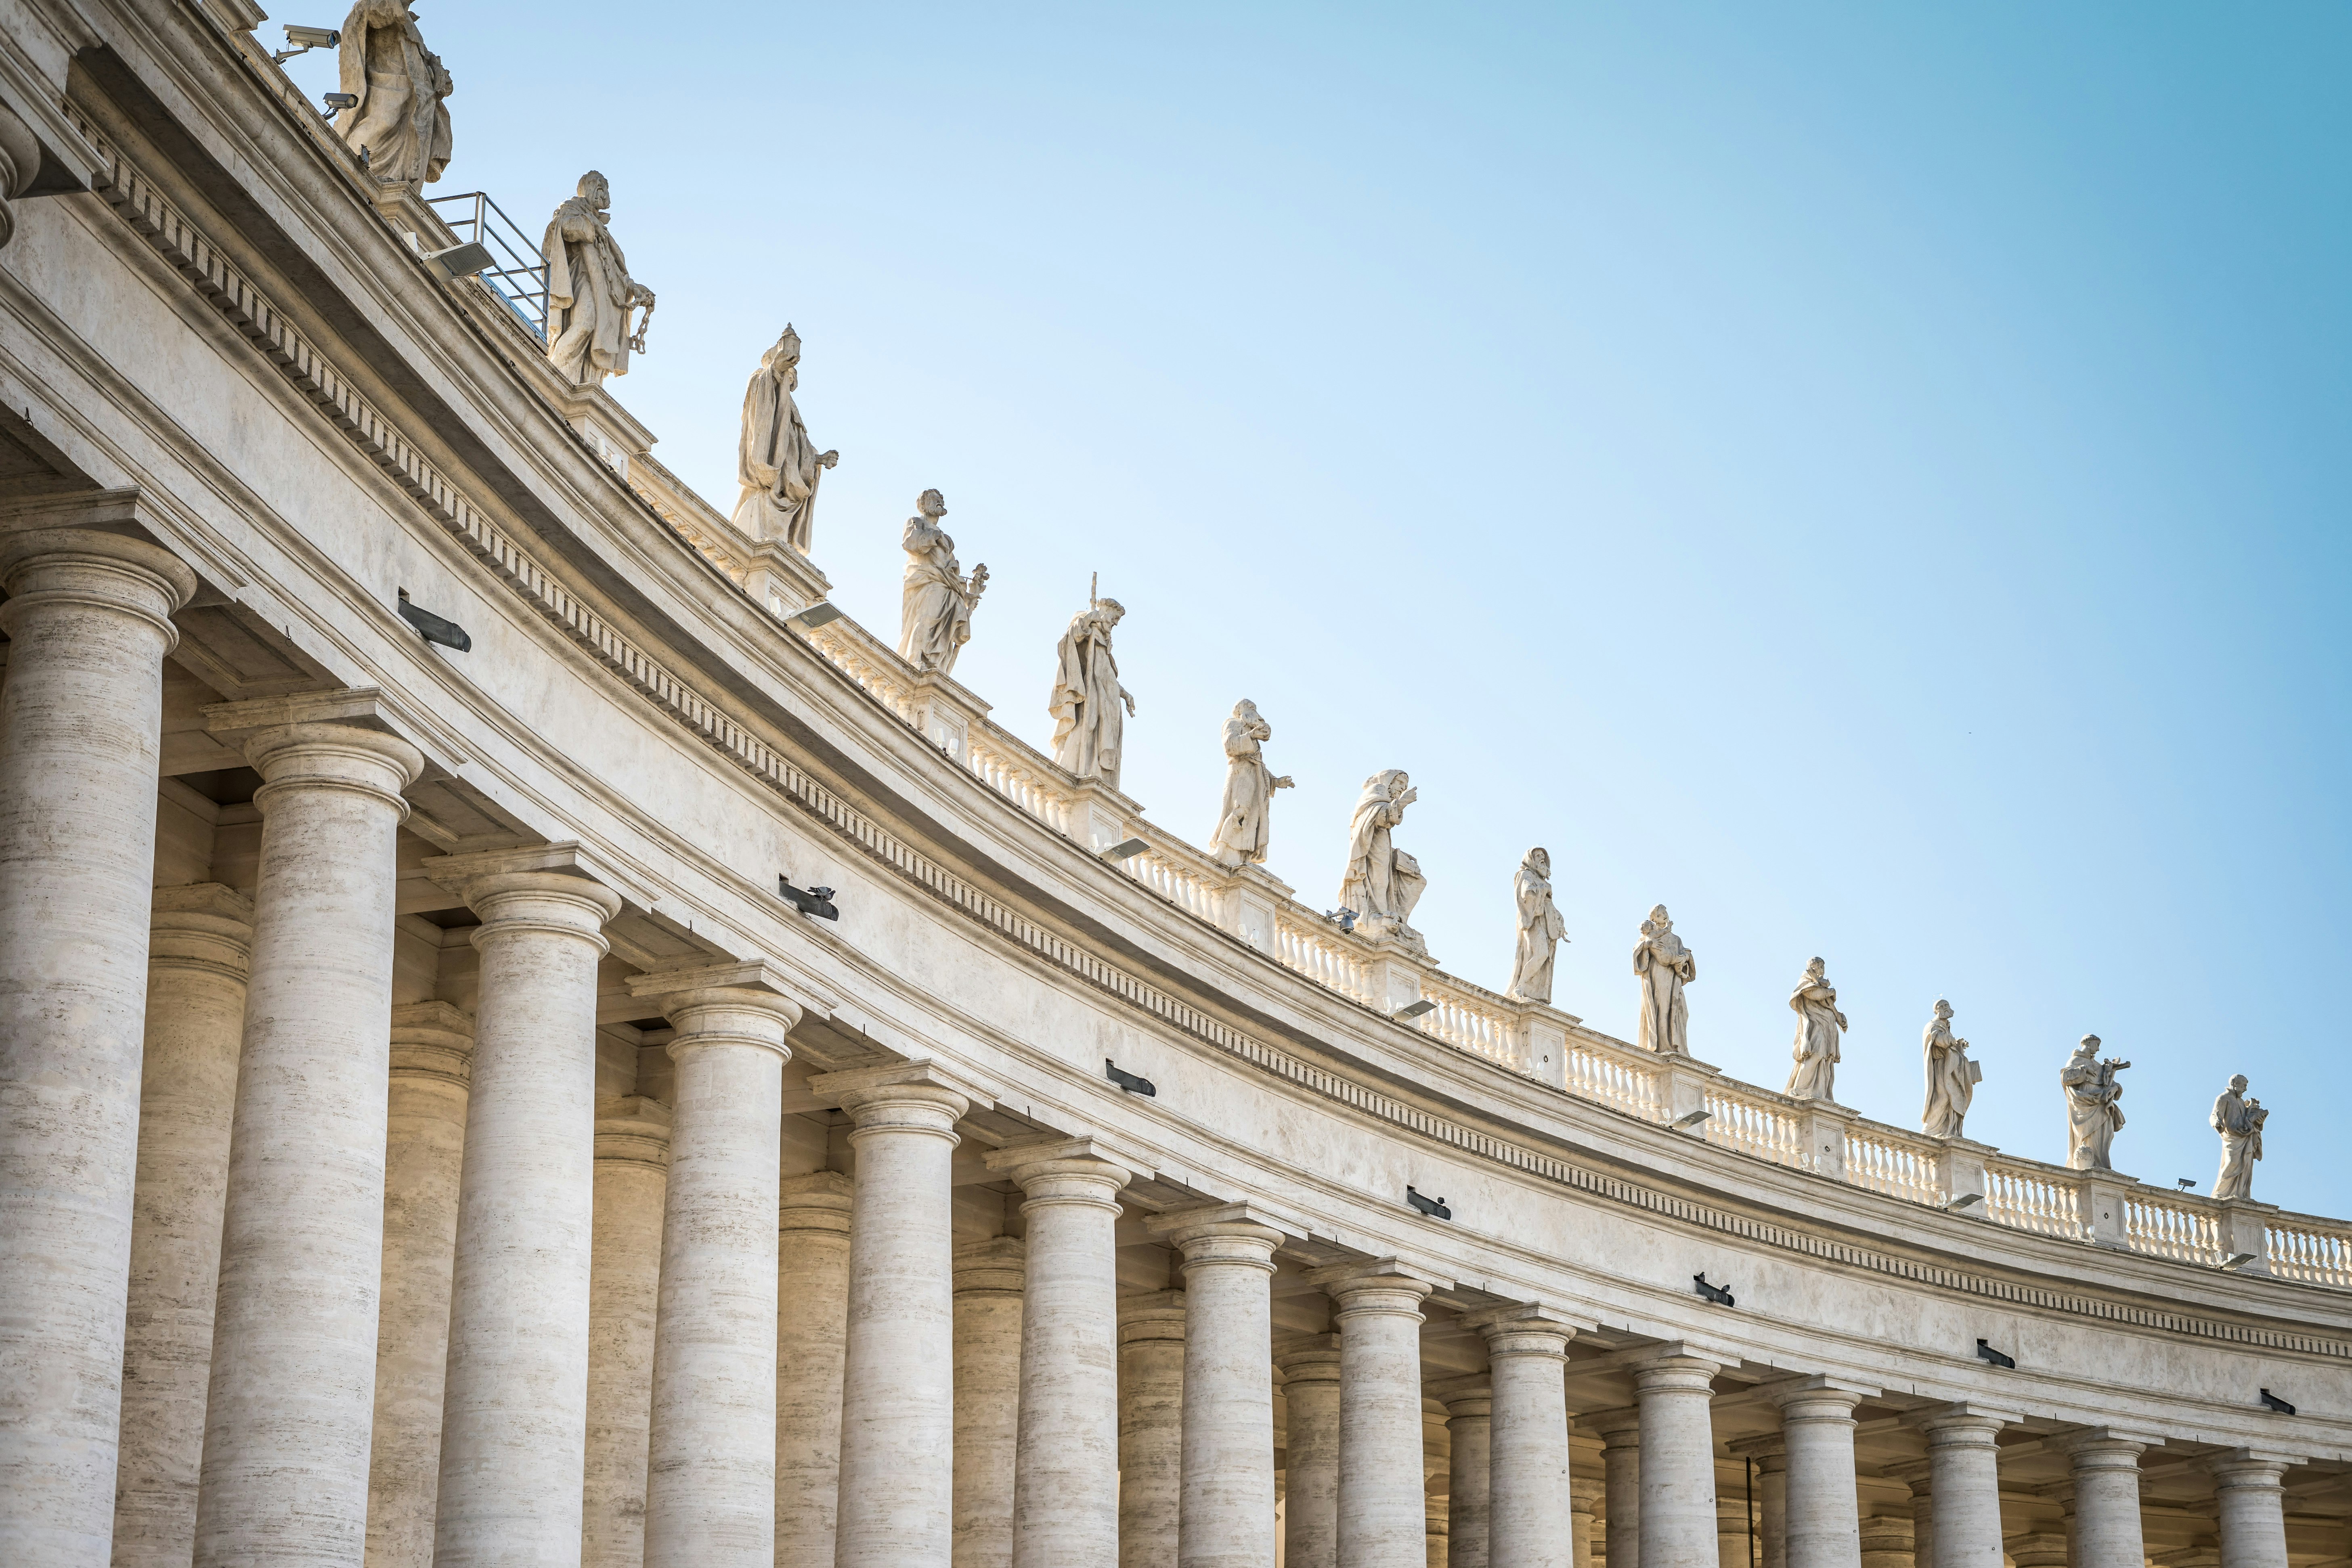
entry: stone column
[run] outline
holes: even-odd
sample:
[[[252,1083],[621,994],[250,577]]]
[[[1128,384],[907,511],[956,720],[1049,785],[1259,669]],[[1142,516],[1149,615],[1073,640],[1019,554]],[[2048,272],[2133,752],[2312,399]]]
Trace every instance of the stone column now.
[[[1321,1333],[1288,1337],[1276,1359],[1285,1377],[1286,1426],[1285,1568],[1337,1568],[1341,1365],[1343,1357],[1338,1334]]]
[[[1424,1547],[1426,1568],[1452,1568],[1451,1519],[1448,1502],[1434,1497],[1427,1497],[1425,1501]]]
[[[2074,1539],[2068,1556],[2073,1568],[2144,1568],[2146,1554],[2143,1541],[2138,1456],[2149,1443],[2162,1441],[2156,1435],[2095,1427],[2062,1440],[2068,1455],[2074,1491]]]
[[[1020,1419],[1020,1373],[1025,1248],[1018,1239],[1002,1237],[955,1249],[953,1277],[954,1380],[952,1568],[1009,1568],[1013,1561],[1015,1463]]]
[[[2238,1448],[2212,1455],[2206,1463],[2215,1481],[2221,1568],[2286,1568],[2289,1560],[2284,1521],[2282,1477],[2287,1466],[2303,1461],[2284,1454]]]
[[[112,1558],[115,1568],[185,1568],[192,1558],[219,1263],[219,1247],[252,930],[252,904],[226,886],[206,883],[154,891],[138,1128],[137,1174],[131,1245]]]
[[[366,1547],[367,1568],[431,1568],[451,1286],[472,1044],[472,1017],[447,1003],[434,1001],[394,1007],[392,1015],[382,1271]]]
[[[422,754],[393,735],[341,723],[297,723],[260,731],[245,748],[265,782],[254,798],[263,816],[255,931],[233,1132],[194,1557],[198,1568],[253,1568],[253,1564],[352,1564],[364,1558],[382,1259],[397,828],[408,810],[399,792],[422,772]]]
[[[162,548],[114,534],[57,528],[0,537],[0,626],[11,638],[5,682],[0,682],[0,1559],[17,1568],[98,1568],[108,1562],[115,1503],[126,1298],[131,1245],[160,745],[162,660],[178,641],[170,616],[195,592],[194,574]]]
[[[1449,1563],[1462,1568],[1488,1568],[1490,1550],[1493,1388],[1487,1373],[1475,1373],[1433,1382],[1424,1392],[1444,1405],[1448,1443],[1446,1534]]]
[[[1128,1295],[1118,1305],[1120,1410],[1118,1469],[1120,1474],[1119,1568],[1176,1568],[1181,1495],[1181,1437],[1186,1300],[1181,1289]]]
[[[1746,1500],[1718,1499],[1716,1507],[1716,1568],[1753,1568],[1760,1555],[1760,1546]]]
[[[1912,1525],[1912,1568],[1933,1568],[1933,1511],[1932,1467],[1927,1461],[1920,1460],[1885,1468],[1881,1474],[1907,1482],[1911,1492],[1910,1515]]]
[[[1912,1418],[1926,1435],[1928,1446],[1929,1482],[1933,1499],[1931,1545],[1937,1568],[2002,1568],[2002,1536],[1999,1505],[1999,1477],[1995,1441],[1998,1429],[2019,1419],[2017,1415],[1963,1403],[1939,1407]]]
[[[666,1193],[648,1459],[646,1568],[773,1568],[775,1556],[779,1214],[782,1068],[792,1054],[785,1037],[803,1014],[764,963],[653,972],[632,980],[632,994],[658,1003],[675,1032],[667,1052],[675,1066],[671,1157]]]
[[[653,1376],[664,1212],[673,1119],[670,1108],[657,1100],[630,1095],[599,1100],[594,1128],[588,1370],[581,1554],[583,1568],[643,1568]]]
[[[1060,1568],[1064,1564],[1108,1564],[1118,1558],[1118,1509],[1117,1464],[1118,1421],[1116,1238],[1117,1194],[1129,1178],[1125,1168],[1096,1156],[1091,1141],[1082,1138],[1003,1148],[985,1155],[987,1168],[1006,1174],[1024,1190],[1026,1258],[1022,1325],[1020,1422],[1016,1448],[1013,1533],[1013,1568]]]
[[[1271,1279],[1283,1234],[1244,1204],[1156,1215],[1146,1228],[1176,1247],[1181,1254],[1186,1310],[1181,1425],[1181,1568],[1262,1568],[1276,1556],[1271,1361]]]
[[[1757,1553],[1760,1568],[1787,1568],[1788,1479],[1787,1445],[1781,1434],[1773,1433],[1727,1443],[1729,1452],[1751,1463],[1756,1510]]]
[[[1580,1415],[1580,1425],[1601,1436],[1604,1487],[1603,1553],[1608,1568],[1640,1568],[1640,1413],[1637,1406]]]
[[[1315,1270],[1307,1279],[1331,1295],[1341,1338],[1340,1451],[1338,1509],[1339,1556],[1345,1568],[1418,1568],[1426,1555],[1421,1426],[1420,1326],[1422,1302],[1433,1287],[1430,1281],[1412,1277],[1391,1263],[1376,1260]]]
[[[585,877],[564,873],[568,846],[426,861],[427,875],[457,889],[483,921],[470,939],[480,955],[476,1055],[462,1177],[436,1532],[436,1568],[506,1568],[571,1561],[584,1541],[595,1147],[594,1039],[597,963],[608,947],[600,931],[621,907],[618,895]]]
[[[1862,1521],[1860,1533],[1862,1568],[1914,1568],[1914,1524],[1908,1515],[1867,1517]]]
[[[1545,1309],[1528,1304],[1489,1309],[1463,1320],[1484,1336],[1488,1351],[1493,1394],[1490,1515],[1487,1558],[1492,1568],[1573,1568],[1569,1486],[1570,1455],[1564,1384],[1566,1347],[1576,1327]]]
[[[1860,1568],[1859,1511],[1855,1478],[1853,1410],[1861,1399],[1878,1391],[1814,1376],[1768,1392],[1780,1411],[1786,1455],[1784,1568]]]
[[[934,1062],[911,1062],[811,1079],[812,1092],[835,1096],[852,1121],[856,1163],[835,1568],[949,1568],[952,1558],[952,1478],[953,1359],[950,1158],[958,1139],[953,1128],[976,1094]]]
[[[1598,1479],[1572,1476],[1570,1485],[1573,1568],[1591,1568],[1597,1510],[1604,1496],[1603,1483]]]
[[[1635,1370],[1640,1429],[1639,1512],[1640,1552],[1643,1568],[1706,1568],[1718,1560],[1711,1420],[1712,1381],[1723,1361],[1691,1352],[1682,1345],[1668,1345]],[[1612,1541],[1612,1568],[1623,1568],[1616,1563]]]
[[[826,1171],[785,1178],[780,1184],[777,1280],[775,1568],[832,1564],[835,1542],[844,1360],[846,1330],[852,1184],[839,1173]],[[958,1430],[955,1452],[961,1462],[963,1435]],[[962,1346],[959,1341],[957,1363],[961,1376]]]

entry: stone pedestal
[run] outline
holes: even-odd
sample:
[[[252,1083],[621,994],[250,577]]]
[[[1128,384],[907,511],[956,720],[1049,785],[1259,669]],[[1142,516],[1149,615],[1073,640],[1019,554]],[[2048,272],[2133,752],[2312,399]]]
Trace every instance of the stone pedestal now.
[[[1857,1110],[1828,1100],[1810,1099],[1798,1101],[1799,1133],[1807,1168],[1835,1180],[1843,1180],[1846,1128],[1860,1116]]]
[[[1185,1296],[1180,1289],[1128,1295],[1118,1304],[1120,1410],[1118,1465],[1120,1478],[1119,1568],[1176,1568],[1181,1495],[1182,1411],[1185,1352]],[[1298,1493],[1295,1468],[1292,1490],[1294,1516]]]
[[[599,1100],[595,1126],[586,1427],[581,1568],[643,1568],[652,1388],[664,1210],[672,1121],[669,1106],[641,1095]]]
[[[1286,1462],[1284,1509],[1284,1568],[1337,1568],[1341,1352],[1339,1335],[1326,1333],[1294,1336],[1282,1342],[1275,1360],[1284,1377]]]
[[[1421,1430],[1420,1343],[1421,1304],[1433,1285],[1387,1262],[1337,1265],[1310,1274],[1307,1279],[1331,1295],[1340,1334],[1342,1363],[1338,1525],[1339,1562],[1349,1568],[1417,1568],[1426,1555]]]
[[[1985,1158],[1998,1152],[1992,1147],[1957,1137],[1936,1140],[1940,1146],[1937,1160],[1937,1179],[1948,1208],[1963,1197],[1972,1194],[1979,1201],[1950,1211],[1969,1217],[1984,1218],[1985,1200],[1990,1189]]]
[[[1025,1251],[1023,1241],[999,1237],[956,1249],[953,1274],[954,1378],[953,1568],[1009,1568],[1013,1559],[1014,1492],[1020,1405],[1020,1374]]]
[[[2077,1195],[2083,1235],[2096,1245],[2120,1250],[2128,1248],[2127,1222],[2127,1194],[2130,1188],[2138,1184],[2137,1178],[2109,1171],[2083,1172]]]
[[[826,1171],[784,1178],[778,1188],[775,1568],[833,1563],[838,1503],[842,1387],[847,1310],[853,1184],[839,1173]],[[960,1467],[965,1453],[964,1435],[959,1426],[955,1450]],[[964,1345],[959,1335],[956,1362],[961,1387]]]
[[[1282,1234],[1244,1204],[1156,1216],[1147,1227],[1179,1249],[1185,1285],[1185,1318],[1180,1568],[1259,1568],[1276,1558],[1270,1282]]]
[[[1961,1404],[1940,1407],[1912,1418],[1927,1437],[1930,1489],[1933,1497],[1931,1547],[1936,1568],[2003,1568],[1996,1436],[2000,1427],[2020,1419],[2015,1414]]]
[[[1493,1387],[1486,1373],[1475,1373],[1430,1383],[1424,1392],[1445,1408],[1448,1443],[1444,1532],[1449,1561],[1465,1568],[1487,1568],[1490,1546],[1492,1476]]]
[[[2223,1200],[2220,1206],[2220,1245],[2224,1258],[2245,1257],[2250,1260],[2238,1265],[2233,1272],[2252,1276],[2268,1276],[2271,1272],[2268,1258],[2267,1224],[2282,1211],[2278,1205],[2244,1199]]]
[[[1705,1109],[1706,1094],[1721,1069],[1687,1056],[1661,1054],[1658,1058],[1658,1094],[1669,1126]],[[1704,1138],[1703,1121],[1682,1129],[1692,1135]],[[1615,1564],[1612,1568],[1625,1568],[1624,1564]]]
[[[1639,1415],[1639,1531],[1643,1562],[1653,1564],[1697,1564],[1717,1555],[1717,1519],[1711,1426],[1712,1381],[1723,1363],[1721,1359],[1689,1352],[1685,1347],[1668,1345],[1656,1359],[1637,1366],[1634,1373]]]
[[[1276,950],[1276,911],[1293,899],[1296,890],[1256,864],[1233,868],[1216,892],[1219,925],[1259,951],[1272,955]]]

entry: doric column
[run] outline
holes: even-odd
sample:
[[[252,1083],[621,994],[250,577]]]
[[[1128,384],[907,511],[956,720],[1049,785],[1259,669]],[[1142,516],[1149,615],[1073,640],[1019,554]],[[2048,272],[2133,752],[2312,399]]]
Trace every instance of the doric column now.
[[[178,640],[170,616],[195,592],[194,574],[162,548],[113,534],[55,528],[0,537],[0,627],[11,637],[5,681],[0,681],[0,1559],[17,1568],[98,1568],[107,1563],[115,1506],[126,1294],[131,1245],[160,745],[162,660]]]
[[[1020,1376],[1025,1249],[1021,1240],[1002,1237],[956,1248],[953,1278],[954,1375],[953,1568],[1009,1568],[1013,1561],[1015,1464],[1020,1418]]]
[[[1567,1344],[1577,1330],[1573,1324],[1540,1306],[1513,1304],[1473,1314],[1463,1321],[1485,1336],[1489,1358],[1493,1394],[1488,1563],[1495,1568],[1572,1568],[1569,1484],[1570,1456],[1563,1377]]]
[[[1914,1524],[1908,1514],[1864,1518],[1860,1532],[1862,1568],[1914,1568]]]
[[[2303,1461],[2284,1454],[2239,1448],[2219,1452],[2205,1461],[2215,1481],[2221,1568],[2285,1568],[2289,1561],[2284,1523],[2282,1476],[2288,1466]]]
[[[1182,1456],[1179,1561],[1182,1568],[1261,1568],[1276,1557],[1270,1284],[1282,1234],[1244,1203],[1159,1215],[1147,1222],[1147,1231],[1170,1242],[1181,1252],[1186,1309],[1181,1427]]]
[[[1020,1427],[1016,1447],[1013,1539],[1014,1568],[1057,1568],[1064,1563],[1108,1563],[1116,1560],[1118,1526],[1117,1453],[1118,1423],[1116,1238],[1117,1194],[1129,1178],[1124,1167],[1096,1156],[1091,1141],[1083,1138],[1003,1148],[985,1155],[987,1167],[1008,1175],[1024,1193],[1026,1266],[1022,1327]]]
[[[1760,1546],[1746,1499],[1718,1498],[1716,1507],[1716,1568],[1755,1568]]]
[[[1338,1334],[1318,1333],[1292,1336],[1284,1342],[1275,1360],[1284,1377],[1286,1416],[1285,1568],[1337,1568],[1341,1352]]]
[[[1927,1460],[1910,1461],[1883,1468],[1882,1475],[1906,1482],[1911,1493],[1909,1514],[1912,1525],[1912,1568],[1933,1568],[1933,1508],[1932,1467]]]
[[[1440,1401],[1446,1413],[1446,1432],[1449,1440],[1446,1503],[1446,1537],[1449,1563],[1464,1568],[1487,1568],[1489,1561],[1492,1483],[1493,1386],[1487,1373],[1474,1373],[1435,1381],[1425,1388],[1426,1394]]]
[[[1726,1446],[1730,1453],[1752,1463],[1759,1568],[1787,1568],[1788,1488],[1788,1447],[1782,1435],[1777,1432],[1733,1441]]]
[[[426,874],[459,893],[483,921],[470,940],[480,956],[476,1050],[460,1196],[436,1547],[436,1568],[503,1568],[569,1562],[583,1542],[595,1157],[594,1037],[597,964],[608,947],[601,932],[622,901],[610,889],[562,868],[573,863],[571,846],[428,860]]]
[[[1599,1479],[1582,1476],[1572,1476],[1570,1487],[1571,1524],[1574,1568],[1591,1568],[1597,1513],[1605,1495],[1604,1483]]]
[[[1418,1568],[1426,1556],[1421,1425],[1420,1305],[1433,1286],[1383,1259],[1317,1269],[1307,1278],[1331,1296],[1341,1341],[1342,1362],[1338,1533],[1340,1562],[1348,1568]]]
[[[1642,1568],[1710,1568],[1718,1559],[1711,1417],[1712,1381],[1725,1359],[1694,1352],[1685,1345],[1661,1346],[1655,1358],[1637,1365],[1634,1373],[1640,1429],[1639,1525]],[[1623,1568],[1615,1562],[1612,1542],[1612,1568]]]
[[[833,1562],[838,1500],[842,1384],[846,1328],[852,1184],[840,1173],[826,1171],[785,1178],[780,1184],[777,1271],[775,1568],[809,1563],[824,1568]],[[956,1454],[960,1465],[964,1446],[958,1431]],[[958,1374],[963,1365],[958,1342]]]
[[[154,891],[123,1361],[120,1454],[112,1552],[114,1568],[185,1568],[192,1557],[219,1264],[219,1248],[252,929],[251,902],[225,886],[206,883]]]
[[[785,1037],[803,1014],[764,962],[658,971],[631,980],[632,994],[658,1004],[675,1031],[667,1052],[674,1065],[672,1152],[666,1193],[648,1464],[646,1568],[773,1568],[775,1555],[778,1247],[782,1068],[792,1054]]]
[[[1603,1557],[1609,1568],[1640,1568],[1640,1412],[1637,1406],[1579,1415],[1580,1426],[1601,1436],[1605,1505],[1603,1521]]]
[[[1939,1407],[1913,1417],[1913,1423],[1927,1435],[1933,1509],[1931,1539],[1936,1568],[2001,1568],[2002,1550],[1996,1439],[2000,1428],[2019,1419],[2018,1415],[1963,1403]]]
[[[248,1568],[257,1563],[352,1565],[364,1558],[381,1276],[397,828],[408,810],[399,792],[423,770],[422,754],[393,735],[339,723],[299,723],[264,730],[247,742],[247,754],[265,782],[254,798],[263,816],[254,938],[226,1198],[194,1562],[198,1568]]]
[[[1452,1568],[1451,1516],[1447,1501],[1433,1495],[1424,1498],[1424,1545],[1426,1568]]]
[[[663,1222],[673,1117],[669,1107],[657,1100],[634,1095],[600,1100],[595,1121],[583,1503],[581,1536],[582,1568],[643,1568],[653,1376]]]
[[[2094,1427],[2061,1440],[2068,1455],[2074,1493],[2074,1539],[2068,1556],[2073,1568],[2143,1568],[2147,1558],[2143,1540],[2138,1455],[2150,1444],[2162,1441],[2156,1434]]]
[[[1853,1410],[1861,1399],[1878,1391],[1821,1377],[1811,1377],[1768,1391],[1780,1412],[1787,1458],[1784,1568],[1860,1568],[1859,1511],[1855,1479]]]
[[[394,1007],[390,1037],[383,1236],[366,1549],[367,1568],[431,1568],[452,1275],[472,1046],[472,1017],[448,1003],[433,1001]]]
[[[1120,1408],[1118,1468],[1120,1476],[1119,1568],[1176,1568],[1181,1497],[1182,1412],[1185,1351],[1185,1298],[1182,1290],[1165,1290],[1125,1296],[1118,1304]]]
[[[952,1552],[953,1336],[950,1159],[958,1140],[954,1127],[979,1092],[928,1060],[822,1076],[808,1085],[818,1095],[835,1095],[852,1120],[856,1164],[835,1568],[950,1568]]]

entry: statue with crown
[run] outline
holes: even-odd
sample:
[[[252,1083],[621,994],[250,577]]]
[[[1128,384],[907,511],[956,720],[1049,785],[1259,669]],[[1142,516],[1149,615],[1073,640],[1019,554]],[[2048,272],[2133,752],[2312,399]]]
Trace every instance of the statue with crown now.
[[[837,465],[837,450],[815,451],[794,400],[803,343],[790,323],[775,345],[764,354],[746,390],[739,448],[739,480],[742,490],[731,521],[753,541],[782,539],[803,556],[812,553],[814,505],[822,472]]]

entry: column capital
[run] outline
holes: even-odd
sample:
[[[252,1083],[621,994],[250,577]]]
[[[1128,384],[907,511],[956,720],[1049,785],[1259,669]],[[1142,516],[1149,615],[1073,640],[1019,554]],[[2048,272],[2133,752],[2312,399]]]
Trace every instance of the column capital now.
[[[1640,1415],[1638,1405],[1590,1413],[1580,1413],[1575,1417],[1575,1424],[1579,1429],[1590,1431],[1601,1437],[1604,1449],[1639,1447]]]
[[[392,805],[404,822],[411,807],[402,793],[425,772],[425,754],[406,740],[387,731],[347,723],[291,723],[237,733],[244,753],[265,782],[252,798],[266,816],[272,798],[289,789],[343,789],[368,795]]]
[[[1423,1385],[1424,1394],[1440,1402],[1445,1408],[1449,1422],[1457,1419],[1491,1417],[1493,1399],[1491,1374],[1477,1373],[1425,1382]]]
[[[1705,1364],[1712,1376],[1728,1367],[1738,1365],[1744,1358],[1738,1351],[1720,1344],[1687,1339],[1660,1342],[1614,1352],[1612,1360],[1637,1374],[1651,1367]]]
[[[1912,1413],[1906,1418],[1909,1425],[1929,1435],[1936,1442],[1980,1443],[1988,1447],[1994,1443],[1994,1436],[2002,1426],[2019,1424],[2023,1418],[2021,1413],[1968,1401],[1959,1401]]]
[[[472,939],[478,947],[484,934],[500,927],[509,930],[539,928],[590,937],[603,944],[602,927],[620,912],[624,900],[575,844],[564,843],[427,858],[420,868],[430,880],[460,897],[484,921]]]
[[[2066,1535],[2061,1531],[2022,1533],[2006,1538],[2001,1542],[2003,1550],[2019,1568],[2065,1568],[2068,1562]]]
[[[1486,1340],[1490,1359],[1534,1355],[1564,1361],[1567,1344],[1580,1330],[1598,1326],[1592,1320],[1573,1318],[1539,1303],[1507,1303],[1467,1314],[1460,1320],[1462,1326],[1477,1331]]]
[[[2161,1435],[2151,1431],[2109,1426],[2095,1426],[2060,1435],[2050,1440],[2050,1447],[2068,1455],[2073,1471],[2104,1468],[2137,1468],[2138,1456],[2148,1447],[2161,1446],[2165,1440]]]
[[[1120,1296],[1117,1309],[1118,1340],[1121,1344],[1155,1340],[1182,1342],[1184,1335],[1186,1296],[1182,1290],[1172,1289]]]
[[[780,1183],[778,1229],[782,1232],[820,1232],[845,1236],[849,1233],[855,1185],[846,1175],[828,1170],[783,1178]]]
[[[1879,1387],[1832,1376],[1815,1374],[1766,1386],[1759,1391],[1764,1398],[1780,1408],[1784,1422],[1824,1419],[1851,1421],[1853,1409],[1864,1398],[1875,1397],[1882,1392]]]
[[[746,962],[696,962],[657,967],[628,979],[631,995],[654,1004],[677,1031],[667,1051],[673,1060],[680,1059],[680,1052],[714,1045],[735,1044],[768,1048],[792,1058],[785,1035],[801,1021],[805,1010],[786,976],[774,965],[761,958]]]
[[[251,900],[221,883],[199,883],[155,889],[152,893],[149,955],[151,966],[205,970],[242,981],[247,976],[255,915]]]
[[[428,1001],[396,1005],[391,1010],[390,1071],[395,1075],[437,1079],[463,1088],[469,1087],[474,1039],[473,1016],[444,1001]]]
[[[805,1087],[811,1093],[835,1101],[862,1130],[887,1125],[953,1136],[953,1126],[975,1105],[993,1105],[994,1088],[973,1077],[931,1059],[918,1059],[812,1077]]]
[[[1026,1276],[1026,1247],[1023,1241],[1005,1236],[957,1247],[951,1256],[952,1291],[957,1296],[979,1295],[1020,1296],[1024,1292]]]
[[[168,550],[143,540],[87,527],[50,527],[0,533],[0,585],[10,596],[0,609],[0,629],[12,633],[26,611],[42,604],[85,604],[146,620],[163,635],[166,652],[178,644],[178,632],[170,616],[196,595],[198,583],[194,572]],[[102,493],[137,497],[132,491]],[[21,517],[21,508],[6,510]]]
[[[2279,1486],[2285,1468],[2309,1462],[2306,1457],[2277,1451],[2238,1447],[2208,1456],[2202,1461],[2219,1486],[2260,1488]]]
[[[1605,1500],[1606,1484],[1604,1480],[1573,1475],[1569,1482],[1573,1511],[1589,1514],[1594,1511],[1595,1505]]]
[[[1435,1281],[1392,1258],[1373,1258],[1331,1265],[1308,1272],[1306,1282],[1325,1291],[1339,1308],[1339,1318],[1359,1314],[1394,1314],[1421,1319],[1421,1304],[1435,1287]]]
[[[669,1106],[643,1096],[604,1097],[596,1102],[594,1156],[599,1162],[614,1161],[667,1169],[673,1117]]]
[[[1726,1450],[1734,1456],[1756,1460],[1759,1474],[1769,1474],[1785,1470],[1787,1452],[1785,1434],[1769,1433],[1729,1441],[1725,1445]]]
[[[987,1152],[982,1157],[982,1165],[1013,1180],[1025,1194],[1024,1213],[1033,1206],[1060,1204],[1082,1204],[1118,1210],[1116,1194],[1129,1183],[1131,1174],[1125,1165],[1101,1157],[1091,1137],[1046,1139],[1013,1144]]]
[[[1340,1375],[1341,1351],[1338,1333],[1303,1333],[1285,1336],[1276,1346],[1275,1363],[1284,1375],[1286,1385],[1296,1383],[1337,1382]]]
[[[1185,1269],[1196,1264],[1227,1263],[1257,1267],[1271,1274],[1274,1268],[1273,1253],[1284,1241],[1286,1234],[1255,1207],[1244,1202],[1164,1212],[1146,1218],[1145,1232],[1168,1242],[1181,1251]]]

